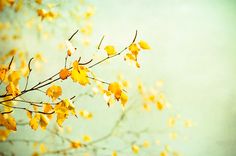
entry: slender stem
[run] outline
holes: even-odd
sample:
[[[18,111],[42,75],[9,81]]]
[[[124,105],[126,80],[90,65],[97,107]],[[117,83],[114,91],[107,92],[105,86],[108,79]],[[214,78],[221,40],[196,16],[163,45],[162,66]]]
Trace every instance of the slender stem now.
[[[29,72],[27,76],[25,88],[24,90],[26,90],[28,85],[29,77],[32,70],[31,65],[31,61],[35,58],[31,58],[28,63],[28,68]]]
[[[118,53],[114,54],[115,55],[108,56],[99,61],[88,67],[89,68],[93,68],[93,67],[98,65],[98,64],[102,63],[107,60],[122,54],[124,51],[128,49],[128,47],[134,43],[137,37],[137,29],[135,32],[135,35],[131,43],[123,49]]]
[[[78,33],[79,29],[77,29],[71,36],[68,40],[68,41],[72,40],[73,37]]]
[[[101,39],[97,48],[99,51],[101,46],[101,45],[104,39],[105,35],[103,35]]]

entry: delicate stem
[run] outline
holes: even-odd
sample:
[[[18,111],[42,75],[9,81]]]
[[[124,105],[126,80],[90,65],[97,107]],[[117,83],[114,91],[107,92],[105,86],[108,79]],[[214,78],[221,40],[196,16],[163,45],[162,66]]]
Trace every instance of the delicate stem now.
[[[72,40],[73,37],[78,33],[79,29],[77,29],[68,40],[68,41]]]
[[[103,59],[88,67],[89,68],[93,68],[93,67],[98,65],[98,64],[102,63],[107,60],[111,58],[115,57],[121,54],[126,50],[127,50],[130,45],[132,45],[135,41],[137,37],[137,31],[136,29],[135,35],[132,41],[129,45],[129,46],[128,46],[127,46],[118,53],[114,54],[115,55],[108,56],[105,58],[103,58]]]
[[[29,77],[32,70],[31,65],[31,61],[35,58],[31,58],[28,63],[28,68],[29,72],[27,76],[25,88],[24,90],[26,90],[28,85]]]
[[[99,51],[101,46],[101,45],[104,39],[105,35],[103,35],[101,39],[97,48]]]

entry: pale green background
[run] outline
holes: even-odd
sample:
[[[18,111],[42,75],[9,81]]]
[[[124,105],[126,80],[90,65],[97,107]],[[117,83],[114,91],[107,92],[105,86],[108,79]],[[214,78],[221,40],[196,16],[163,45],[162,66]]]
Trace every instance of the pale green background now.
[[[236,108],[235,104],[236,88],[235,84],[236,72],[235,65],[236,57],[236,46],[235,42],[236,36],[236,1],[203,1],[168,0],[164,1],[150,0],[143,0],[139,1],[133,0],[128,1],[126,0],[112,1],[108,1],[97,2],[96,32],[106,32],[109,36],[116,37],[116,40],[120,40],[135,29],[139,30],[141,38],[147,40],[153,48],[151,54],[143,57],[140,75],[147,81],[153,82],[156,79],[164,79],[166,92],[174,107],[178,109],[181,113],[190,118],[198,125],[190,131],[191,137],[188,143],[179,145],[179,147],[185,151],[185,155],[192,156],[206,155],[223,156],[231,156],[236,155]]]
[[[120,0],[114,1],[105,0],[101,1],[92,2],[96,8],[96,14],[94,18],[94,27],[93,44],[97,44],[100,37],[104,34],[106,43],[113,43],[121,47],[130,41],[136,28],[139,32],[139,39],[147,40],[153,49],[149,52],[145,52],[140,56],[141,70],[135,70],[119,61],[108,66],[98,68],[98,75],[110,81],[115,79],[114,74],[118,71],[122,71],[128,79],[133,80],[137,77],[141,77],[147,86],[154,84],[156,80],[161,79],[165,80],[165,85],[164,89],[170,102],[179,113],[193,121],[194,127],[185,132],[189,139],[178,144],[173,144],[174,147],[182,152],[186,156],[232,156],[236,155],[236,125],[235,121],[236,113],[235,98],[236,94],[235,77],[236,73],[235,54],[236,46],[235,42],[236,36],[236,2],[232,1],[206,1],[162,0]],[[93,104],[94,107],[86,106],[91,111],[96,110],[97,121],[92,121],[93,125],[86,125],[87,122],[80,121],[74,127],[74,138],[81,133],[94,134],[94,136],[105,134],[107,129],[112,125],[115,118],[112,118],[113,113],[121,111],[118,106],[108,110],[101,98],[94,100],[88,98],[81,101]],[[56,55],[47,49],[54,45],[47,43],[43,43],[49,46],[38,50],[45,50],[44,54],[51,61],[46,64],[63,65],[63,54]],[[12,149],[21,155],[25,154],[20,145]],[[25,130],[20,137],[29,136],[28,132],[32,131],[28,128],[19,128]],[[43,46],[36,43],[31,46],[31,49],[36,49]],[[65,125],[75,124],[77,121],[68,120]],[[71,95],[71,88],[67,87],[66,95]],[[53,66],[47,70],[52,73],[56,70]],[[151,122],[143,120],[144,123],[154,124],[155,120]],[[41,135],[29,134],[37,138],[41,138]],[[72,33],[76,27],[75,25],[68,34]],[[8,144],[0,148],[10,148]],[[149,155],[159,155],[156,153],[149,153]],[[114,141],[112,146],[116,146]],[[144,153],[139,155],[148,155]],[[78,86],[78,90],[82,89]],[[109,120],[106,116],[110,116]]]

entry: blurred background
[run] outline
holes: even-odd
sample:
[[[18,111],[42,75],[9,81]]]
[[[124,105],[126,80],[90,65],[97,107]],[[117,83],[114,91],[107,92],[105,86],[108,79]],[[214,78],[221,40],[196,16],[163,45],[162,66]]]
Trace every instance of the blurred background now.
[[[236,36],[236,2],[228,0],[214,0],[210,1],[198,0],[187,1],[183,0],[122,0],[116,1],[105,0],[101,1],[89,1],[95,13],[93,19],[84,24],[91,24],[93,27],[92,33],[87,36],[83,34],[79,34],[73,41],[85,58],[89,58],[97,45],[102,35],[105,35],[104,44],[112,44],[120,48],[124,47],[132,40],[135,30],[138,30],[138,39],[143,39],[150,44],[151,50],[140,54],[140,60],[141,68],[137,69],[129,66],[121,59],[116,58],[108,64],[100,66],[95,69],[98,76],[108,81],[116,79],[118,73],[123,73],[124,77],[132,82],[139,78],[142,80],[145,86],[150,87],[158,80],[164,80],[164,85],[163,89],[170,103],[177,113],[192,120],[193,124],[192,128],[184,132],[180,137],[187,138],[170,144],[172,147],[181,151],[182,155],[189,156],[209,155],[220,156],[231,156],[236,155],[236,119],[236,108],[235,104],[236,88],[235,82],[236,74],[236,46],[235,42]],[[13,41],[8,44],[1,43],[1,49],[8,50],[12,45],[28,52],[29,56],[33,55],[37,52],[41,52],[47,61],[42,66],[41,72],[37,73],[31,78],[36,82],[43,77],[47,77],[51,73],[55,73],[58,67],[64,65],[64,50],[55,48],[65,40],[79,27],[79,29],[84,26],[74,21],[71,14],[67,15],[68,9],[73,3],[59,6],[65,16],[55,24],[42,25],[47,31],[55,33],[57,37],[49,37],[50,41],[44,39],[37,41],[39,37],[33,33],[29,33],[37,30],[26,30],[22,33],[25,37],[19,41]],[[107,129],[113,125],[114,121],[121,110],[119,105],[108,109],[101,96],[95,99],[86,97],[78,101],[83,104],[79,105],[94,113],[96,119],[88,123],[81,120],[77,121],[71,119],[65,122],[65,125],[72,125],[73,132],[71,137],[75,137],[85,133],[92,134],[92,138],[106,133]],[[158,127],[160,114],[148,119],[139,114],[139,125],[131,118],[127,125],[137,127],[141,126],[152,127]],[[30,135],[36,138],[41,138],[40,132],[34,135],[29,127],[21,127],[19,133],[12,137],[27,137]],[[82,92],[82,86],[74,87],[68,82],[65,83],[65,96]],[[9,20],[9,12],[6,11],[0,15],[1,21],[5,21]],[[23,17],[36,16],[29,13],[21,18],[22,14],[11,19],[20,21]],[[21,151],[21,143],[17,146],[13,149],[23,156],[25,151]],[[148,155],[155,155],[159,147],[155,147]],[[10,145],[5,144],[0,147],[2,149],[11,149]],[[110,141],[111,146],[115,148],[118,143],[114,141]],[[136,94],[132,95],[132,88],[129,96],[136,98]],[[135,83],[131,83],[131,87],[135,87]],[[148,154],[144,152],[139,155],[146,155]],[[110,155],[106,153],[97,155]]]

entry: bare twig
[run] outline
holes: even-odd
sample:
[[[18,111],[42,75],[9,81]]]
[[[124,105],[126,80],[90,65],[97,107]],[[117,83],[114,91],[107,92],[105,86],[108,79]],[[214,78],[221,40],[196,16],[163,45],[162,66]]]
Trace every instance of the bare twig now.
[[[97,48],[99,51],[101,46],[101,45],[104,39],[105,35],[103,35],[101,39]]]
[[[12,64],[14,59],[14,55],[11,59],[10,64],[9,62],[8,70],[10,70]]]
[[[26,90],[28,85],[29,77],[32,70],[31,65],[31,61],[35,58],[31,58],[28,63],[28,68],[29,72],[27,76],[25,88],[24,90]]]
[[[96,66],[101,63],[102,63],[107,60],[122,54],[124,51],[128,49],[128,47],[134,43],[137,37],[137,31],[136,29],[135,35],[131,43],[119,52],[113,55],[109,56],[108,56],[97,62],[88,67],[88,68],[92,68]]]
[[[78,33],[79,29],[77,29],[71,36],[68,40],[69,41],[71,41],[74,36]]]

